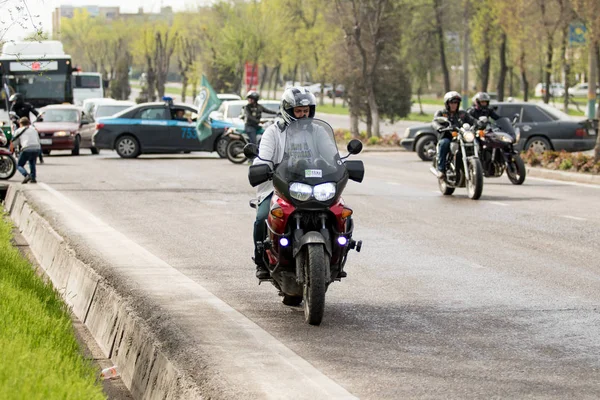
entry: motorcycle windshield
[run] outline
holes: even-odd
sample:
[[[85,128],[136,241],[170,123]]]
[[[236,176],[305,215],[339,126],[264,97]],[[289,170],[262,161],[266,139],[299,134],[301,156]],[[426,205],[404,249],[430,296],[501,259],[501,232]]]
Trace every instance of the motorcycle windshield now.
[[[285,147],[282,162],[278,165],[275,174],[282,182],[298,182],[313,185],[323,182],[338,182],[342,180],[346,172],[346,168],[340,158],[335,139],[333,130],[330,125],[323,121],[315,119],[301,119],[291,123],[286,130]]]
[[[515,132],[513,127],[509,119],[505,117],[501,118],[499,118],[496,122],[496,126],[502,131],[514,137],[515,137]]]

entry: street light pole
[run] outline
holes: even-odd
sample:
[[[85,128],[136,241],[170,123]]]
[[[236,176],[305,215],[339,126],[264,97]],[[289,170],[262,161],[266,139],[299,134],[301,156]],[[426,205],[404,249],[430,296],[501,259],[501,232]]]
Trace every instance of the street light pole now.
[[[469,1],[465,0],[464,9],[464,27],[463,50],[463,58],[462,65],[463,69],[462,90],[463,106],[465,109],[469,107],[469,86],[468,81],[469,59],[469,14],[468,16],[469,8]]]

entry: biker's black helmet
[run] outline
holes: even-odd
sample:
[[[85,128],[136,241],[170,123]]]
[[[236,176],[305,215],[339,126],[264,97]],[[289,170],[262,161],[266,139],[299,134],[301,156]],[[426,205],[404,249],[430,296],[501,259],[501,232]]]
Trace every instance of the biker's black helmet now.
[[[312,92],[306,88],[302,87],[290,87],[284,91],[280,107],[282,116],[286,124],[289,124],[297,119],[294,114],[293,109],[300,106],[310,106],[309,118],[314,118],[316,110],[316,99]]]
[[[446,110],[450,111],[449,103],[454,100],[458,100],[459,104],[459,108],[460,106],[460,102],[462,101],[462,97],[461,96],[458,92],[454,91],[450,91],[445,94],[444,99],[444,103]]]
[[[248,92],[246,97],[247,99],[249,98],[253,99],[257,102],[258,101],[260,96],[258,92],[252,90]]]
[[[9,99],[10,102],[16,103],[18,104],[23,102],[24,100],[24,98],[22,94],[18,93],[14,93]]]
[[[474,101],[478,109],[479,108],[487,108],[489,105],[491,98],[488,93],[484,92],[478,92],[474,97]],[[487,105],[483,106],[482,106],[481,102],[487,102]]]

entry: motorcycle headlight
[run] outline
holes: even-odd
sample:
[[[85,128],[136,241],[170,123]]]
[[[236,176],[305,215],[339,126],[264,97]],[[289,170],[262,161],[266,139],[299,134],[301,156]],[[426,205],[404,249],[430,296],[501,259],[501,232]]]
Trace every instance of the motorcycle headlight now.
[[[466,142],[473,142],[475,137],[473,132],[469,131],[468,131],[464,133],[463,137]]]
[[[516,135],[516,142],[517,144],[520,140],[521,134],[520,129],[517,128],[515,131]]]
[[[290,185],[290,195],[295,199],[301,201],[306,201],[310,198],[313,193],[313,189],[312,186],[305,184],[296,182]]]
[[[501,140],[507,143],[512,143],[513,141],[512,137],[511,137],[508,135],[501,135]]]
[[[64,131],[57,131],[59,132],[54,132],[53,136],[58,137],[70,136],[70,132]]]
[[[324,183],[314,187],[313,192],[315,199],[319,201],[326,201],[331,199],[335,196],[336,192],[336,185],[333,183]]]

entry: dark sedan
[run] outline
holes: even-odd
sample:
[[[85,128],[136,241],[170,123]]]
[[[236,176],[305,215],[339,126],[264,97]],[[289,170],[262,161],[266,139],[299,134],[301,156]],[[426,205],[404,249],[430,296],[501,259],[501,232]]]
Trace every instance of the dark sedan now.
[[[514,116],[518,115],[516,126],[520,132],[520,140],[516,146],[516,150],[525,150],[532,149],[538,152],[549,150],[586,151],[595,148],[597,133],[593,126],[592,121],[587,120],[577,121],[554,107],[544,104],[521,103],[511,102],[495,103],[493,106],[501,117],[507,117],[512,120]],[[427,155],[429,149],[435,149],[437,142],[437,135],[430,124],[408,127],[400,144],[409,151],[416,151],[420,158],[425,161],[431,161],[431,156]]]
[[[146,153],[170,153],[200,151],[212,152],[217,150],[217,143],[220,135],[214,133],[204,138],[199,138],[196,123],[197,113],[193,107],[183,104],[174,104],[167,101],[163,103],[143,103],[137,106],[129,108],[108,118],[101,118],[97,121],[95,133],[93,137],[94,145],[99,149],[114,149],[122,158],[133,158]],[[176,114],[182,110],[185,118],[177,118]]]

